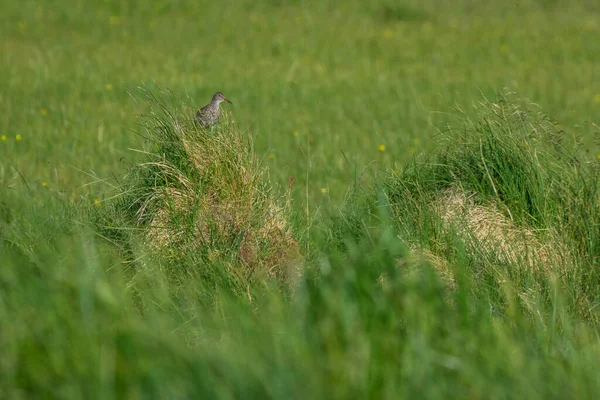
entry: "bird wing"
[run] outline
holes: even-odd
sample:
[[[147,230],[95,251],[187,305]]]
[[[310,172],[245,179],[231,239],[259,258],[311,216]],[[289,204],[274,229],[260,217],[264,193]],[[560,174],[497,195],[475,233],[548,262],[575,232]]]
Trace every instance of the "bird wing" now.
[[[206,105],[199,109],[198,113],[206,114],[209,110],[211,105],[210,103]]]
[[[197,111],[196,116],[198,121],[201,125],[205,126],[210,122],[210,118],[208,114],[208,106],[210,105],[205,105],[205,106],[201,108]]]

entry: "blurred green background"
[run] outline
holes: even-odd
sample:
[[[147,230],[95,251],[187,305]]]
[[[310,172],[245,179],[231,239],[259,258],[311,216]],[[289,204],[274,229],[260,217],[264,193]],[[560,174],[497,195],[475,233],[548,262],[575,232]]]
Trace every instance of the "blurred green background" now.
[[[467,105],[506,88],[534,102],[563,125],[567,132],[584,137],[586,147],[595,157],[600,148],[595,141],[600,108],[600,3],[593,1],[528,0],[488,2],[472,1],[275,1],[85,1],[69,0],[0,2],[0,110],[0,176],[3,187],[22,187],[24,179],[32,192],[54,192],[71,198],[103,188],[85,185],[94,179],[123,174],[122,156],[133,157],[129,148],[141,148],[137,115],[144,109],[128,93],[140,85],[155,83],[198,108],[208,102],[215,91],[223,91],[235,106],[224,105],[244,131],[255,138],[257,153],[264,158],[273,182],[285,185],[290,175],[296,177],[295,196],[317,207],[338,203],[364,168],[397,168],[415,153],[434,146],[437,132],[445,129],[456,104]]]

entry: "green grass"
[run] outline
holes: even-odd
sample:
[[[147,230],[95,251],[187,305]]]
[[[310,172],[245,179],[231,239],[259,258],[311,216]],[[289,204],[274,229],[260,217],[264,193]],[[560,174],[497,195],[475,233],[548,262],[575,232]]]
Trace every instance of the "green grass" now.
[[[435,132],[449,119],[447,112],[456,103],[465,104],[506,87],[535,102],[566,127],[586,138],[594,155],[600,151],[590,143],[596,128],[591,124],[600,106],[593,98],[600,93],[595,67],[600,60],[595,46],[600,36],[595,3],[580,1],[564,10],[568,2],[521,2],[518,8],[509,2],[487,7],[470,2],[406,2],[400,7],[394,2],[332,2],[325,4],[294,2],[236,2],[236,8],[221,2],[165,2],[150,6],[142,3],[100,2],[94,5],[67,1],[44,6],[36,2],[2,4],[1,104],[5,111],[0,131],[10,139],[2,146],[10,155],[3,165],[16,164],[34,187],[46,180],[50,188],[72,192],[89,179],[77,169],[92,170],[102,177],[121,170],[119,161],[137,141],[130,131],[136,127],[135,115],[141,111],[126,92],[153,80],[182,97],[189,95],[196,106],[204,105],[215,91],[222,90],[236,104],[232,109],[241,128],[254,134],[259,154],[275,156],[270,162],[272,179],[284,184],[292,174],[298,182],[297,196],[305,195],[304,184],[308,184],[311,204],[327,204],[329,196],[335,205],[361,169],[375,160],[380,167],[402,165],[412,153],[435,146]],[[22,142],[14,143],[14,135],[22,134]],[[385,153],[378,150],[379,144],[385,145]]]
[[[75,0],[0,2],[0,244],[0,398],[593,398],[598,391],[598,267],[600,251],[600,199],[598,147],[600,9],[596,1],[533,1],[484,3],[477,1],[238,1],[84,2]],[[194,126],[191,116],[219,90],[235,103],[222,105],[228,119],[209,134]]]

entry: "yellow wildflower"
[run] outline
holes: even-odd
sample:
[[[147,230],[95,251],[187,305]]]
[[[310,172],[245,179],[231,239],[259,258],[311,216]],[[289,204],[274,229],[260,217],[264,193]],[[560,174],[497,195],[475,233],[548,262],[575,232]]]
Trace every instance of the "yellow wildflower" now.
[[[23,138],[22,137],[20,134],[17,134],[15,137],[16,140],[19,141]]]
[[[326,194],[328,192],[327,188],[321,188],[321,192],[322,194]]]
[[[600,103],[600,94],[596,94],[594,97],[594,101],[597,103]]]
[[[2,135],[1,138],[2,141],[6,141],[7,140],[7,136],[6,135]]]
[[[43,181],[42,184],[43,187],[47,187],[48,185],[46,181]]]
[[[386,148],[385,145],[381,144],[378,147],[379,151],[384,152]]]
[[[93,204],[93,205],[98,206],[100,206],[101,202],[99,199],[94,199]]]
[[[46,116],[48,114],[48,110],[46,108],[42,108],[40,111],[40,112],[42,116]]]
[[[296,138],[297,137],[299,136],[299,132],[298,131],[294,131],[293,134]]]
[[[105,85],[105,89],[108,91],[111,91],[113,89],[113,85],[110,83],[109,83]]]
[[[274,153],[270,153],[269,155],[269,159],[273,160],[275,158],[275,154]]]

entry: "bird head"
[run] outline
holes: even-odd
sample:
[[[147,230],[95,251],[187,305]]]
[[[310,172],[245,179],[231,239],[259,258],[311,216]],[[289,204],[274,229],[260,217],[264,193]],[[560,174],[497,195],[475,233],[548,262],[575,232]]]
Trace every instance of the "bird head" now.
[[[221,103],[222,102],[227,102],[231,104],[234,104],[226,98],[221,92],[216,92],[218,93],[215,93],[212,99],[213,102]]]

